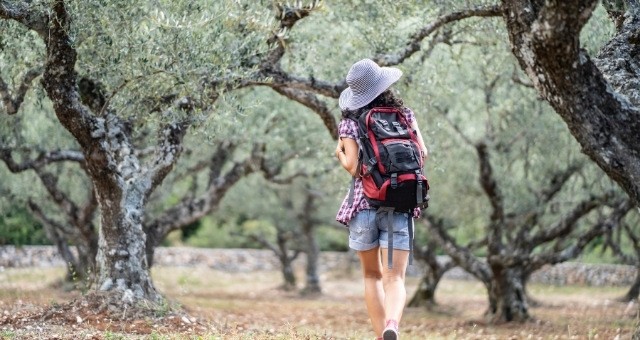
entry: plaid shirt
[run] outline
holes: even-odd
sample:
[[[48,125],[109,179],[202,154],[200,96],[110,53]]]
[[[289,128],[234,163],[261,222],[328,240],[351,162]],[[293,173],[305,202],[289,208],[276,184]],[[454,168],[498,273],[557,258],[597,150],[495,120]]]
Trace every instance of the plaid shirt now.
[[[349,221],[360,211],[371,208],[364,195],[362,179],[356,177],[354,187],[353,204],[350,206],[348,200],[349,196],[348,192],[340,207],[336,217],[337,221],[345,225],[348,225]],[[357,140],[359,136],[357,125],[353,120],[347,119],[342,119],[338,125],[339,138],[349,138],[355,140]],[[415,114],[408,108],[404,108],[403,110],[409,124],[411,124],[415,119]],[[412,217],[416,218],[420,216],[420,209],[416,208]]]

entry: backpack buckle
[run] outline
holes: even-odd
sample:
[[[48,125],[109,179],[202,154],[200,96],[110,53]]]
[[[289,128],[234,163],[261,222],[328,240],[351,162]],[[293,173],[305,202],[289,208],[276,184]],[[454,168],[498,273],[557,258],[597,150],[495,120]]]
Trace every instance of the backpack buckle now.
[[[367,163],[367,173],[371,173],[373,169],[377,163],[377,162],[376,158],[370,158]]]
[[[400,134],[404,134],[404,131],[402,127],[399,122],[394,121],[393,123],[392,121],[392,124],[395,128],[398,133]]]
[[[397,177],[397,173],[392,173],[391,176],[391,187],[392,189],[396,189],[398,184]]]

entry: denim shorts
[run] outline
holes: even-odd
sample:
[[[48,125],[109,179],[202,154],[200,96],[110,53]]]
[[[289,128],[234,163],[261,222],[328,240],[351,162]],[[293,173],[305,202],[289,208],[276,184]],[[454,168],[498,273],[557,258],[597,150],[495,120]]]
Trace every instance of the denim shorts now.
[[[379,246],[383,248],[388,248],[388,217],[387,213],[383,213],[377,214],[377,211],[373,209],[367,209],[359,212],[352,218],[348,225],[349,231],[349,247],[357,251],[363,251],[372,249]],[[410,239],[408,230],[409,226],[409,213],[400,213],[394,212],[393,217],[393,249],[404,250],[410,250]]]

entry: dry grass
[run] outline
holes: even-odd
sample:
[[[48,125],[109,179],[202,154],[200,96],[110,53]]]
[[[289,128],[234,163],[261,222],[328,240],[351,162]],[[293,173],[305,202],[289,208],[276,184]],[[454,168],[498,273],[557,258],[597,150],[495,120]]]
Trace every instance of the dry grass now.
[[[9,322],[7,316],[26,315],[62,304],[79,296],[79,292],[63,292],[54,286],[63,273],[63,269],[7,269],[0,273],[0,313],[6,317],[0,320],[0,338],[99,339],[340,339],[373,339],[363,303],[361,279],[356,274],[328,274],[323,277],[324,295],[313,298],[301,298],[296,292],[284,292],[278,289],[281,279],[278,272],[228,273],[202,268],[155,268],[153,274],[158,289],[163,292],[170,302],[166,309],[167,314],[171,305],[182,305],[191,317],[191,321],[183,320],[179,317],[167,316],[161,324],[152,320],[136,320],[124,325],[111,322],[99,325],[85,321],[62,323],[39,319],[26,321],[19,324]],[[401,325],[402,339],[616,339],[628,339],[636,319],[637,306],[614,301],[626,291],[624,287],[616,288],[531,286],[531,293],[541,304],[530,311],[536,320],[526,324],[486,325],[481,319],[487,304],[483,286],[477,282],[444,280],[437,291],[439,306],[435,311],[407,308]],[[411,297],[418,279],[410,278],[406,284]],[[66,315],[67,320],[75,320],[75,315]],[[67,309],[65,314],[73,314],[74,309]]]

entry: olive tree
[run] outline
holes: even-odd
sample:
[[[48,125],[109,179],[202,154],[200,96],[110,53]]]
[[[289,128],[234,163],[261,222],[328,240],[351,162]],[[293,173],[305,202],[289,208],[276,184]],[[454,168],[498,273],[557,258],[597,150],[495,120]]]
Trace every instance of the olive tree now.
[[[507,28],[513,53],[540,96],[549,102],[556,112],[566,123],[569,130],[582,147],[583,152],[624,189],[636,206],[640,204],[640,141],[637,137],[640,132],[640,102],[639,55],[636,50],[640,6],[637,1],[604,1],[611,16],[617,23],[615,33],[602,49],[593,57],[582,47],[580,34],[600,2],[595,0],[583,1],[572,0],[566,1],[536,1],[503,0],[501,4],[502,15]],[[614,6],[620,2],[624,6]]]
[[[207,121],[216,108],[215,104],[228,91],[260,81],[262,77],[258,72],[281,59],[281,50],[271,48],[296,21],[314,10],[314,3],[306,7],[277,6],[279,26],[272,30],[271,9],[248,16],[243,5],[233,2],[214,4],[187,2],[175,2],[158,7],[151,3],[125,2],[102,4],[96,2],[34,1],[1,1],[0,6],[0,23],[6,36],[27,44],[13,44],[19,55],[31,56],[35,67],[20,71],[23,61],[15,59],[8,72],[13,80],[17,74],[25,74],[11,90],[9,82],[2,80],[0,91],[7,114],[17,114],[28,89],[41,70],[41,84],[59,123],[72,135],[79,148],[100,212],[97,258],[97,286],[100,291],[115,292],[115,300],[129,304],[141,299],[157,301],[161,298],[149,277],[148,246],[159,242],[152,232],[170,230],[172,226],[163,227],[160,219],[145,231],[144,224],[145,209],[150,196],[172,170],[183,150],[183,140],[188,131]],[[201,207],[214,199],[210,196],[198,202]]]

